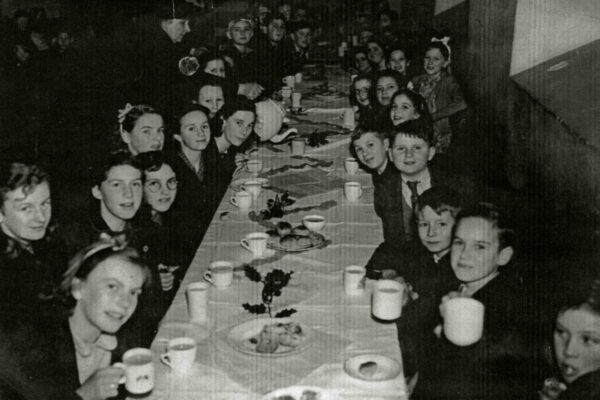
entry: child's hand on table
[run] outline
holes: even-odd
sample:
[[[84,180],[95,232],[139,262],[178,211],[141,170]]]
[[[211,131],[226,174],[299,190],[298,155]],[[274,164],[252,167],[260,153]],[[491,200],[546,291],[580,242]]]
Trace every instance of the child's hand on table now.
[[[169,291],[173,289],[174,282],[175,278],[173,272],[180,268],[180,266],[166,266],[162,264],[159,264],[159,271],[161,283],[161,287],[163,291]]]
[[[80,388],[75,391],[83,400],[102,400],[117,396],[119,384],[124,372],[123,368],[110,366],[98,370],[85,381]]]

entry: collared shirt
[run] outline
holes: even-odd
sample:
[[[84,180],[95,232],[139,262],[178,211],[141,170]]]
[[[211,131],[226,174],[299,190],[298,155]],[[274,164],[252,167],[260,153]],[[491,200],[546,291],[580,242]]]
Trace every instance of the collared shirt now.
[[[440,253],[433,254],[433,259],[435,264],[438,264],[441,259],[450,251],[450,249],[446,249],[446,250]]]
[[[200,154],[200,157],[198,166],[197,167],[192,164],[187,157],[180,148],[177,152],[178,155],[183,161],[190,170],[194,171],[199,181],[202,182],[204,181],[204,163],[202,151]]]
[[[491,281],[493,279],[499,275],[499,271],[497,271],[483,278],[473,282],[460,284],[458,292],[465,297],[471,297],[478,291]]]
[[[104,368],[109,366],[111,361],[111,353],[117,346],[117,338],[113,335],[105,334],[101,334],[94,343],[89,343],[78,337],[74,330],[74,323],[73,318],[69,318],[69,325],[71,333],[73,337],[76,353],[76,359],[80,384],[82,384],[95,372],[99,369]]]
[[[411,198],[412,194],[410,189],[406,183],[408,181],[418,181],[417,190],[418,194],[420,195],[425,191],[431,187],[431,176],[428,168],[423,171],[423,173],[419,176],[408,179],[402,176],[402,194],[406,204],[412,206]]]

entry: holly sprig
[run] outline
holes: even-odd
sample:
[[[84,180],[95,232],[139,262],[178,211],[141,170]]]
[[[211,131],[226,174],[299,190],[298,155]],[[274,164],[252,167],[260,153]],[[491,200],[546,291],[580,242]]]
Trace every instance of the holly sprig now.
[[[292,308],[282,310],[278,312],[273,316],[272,311],[272,304],[273,298],[281,296],[282,289],[288,284],[294,271],[286,272],[279,269],[275,269],[267,273],[264,277],[252,266],[246,264],[245,269],[245,275],[252,281],[263,284],[262,296],[262,304],[252,304],[246,303],[242,304],[244,309],[253,314],[263,314],[268,313],[269,317],[281,318],[290,316],[298,311]]]

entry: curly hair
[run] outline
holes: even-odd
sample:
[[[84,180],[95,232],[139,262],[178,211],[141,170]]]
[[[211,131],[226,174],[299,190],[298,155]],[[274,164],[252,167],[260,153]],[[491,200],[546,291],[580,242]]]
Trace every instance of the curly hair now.
[[[37,185],[44,182],[49,182],[49,176],[43,169],[36,165],[19,162],[10,162],[0,167],[0,191],[3,202],[6,198],[6,194],[17,189],[22,188],[24,194],[27,195],[32,192]]]

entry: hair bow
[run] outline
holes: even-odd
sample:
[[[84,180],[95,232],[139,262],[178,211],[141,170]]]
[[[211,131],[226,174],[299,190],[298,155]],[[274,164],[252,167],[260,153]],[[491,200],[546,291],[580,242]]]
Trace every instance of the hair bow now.
[[[450,37],[448,36],[446,36],[442,38],[437,38],[433,37],[431,40],[431,42],[441,42],[448,50],[449,55],[449,59],[450,59],[451,53],[451,49],[449,45]]]
[[[94,243],[92,248],[87,252],[85,254],[82,259],[82,262],[89,258],[95,254],[103,250],[111,248],[114,251],[118,251],[122,250],[127,247],[128,241],[127,243],[126,235],[122,233],[121,234],[113,235],[104,232],[99,235],[99,240]]]
[[[123,109],[118,110],[118,121],[120,125],[122,125],[126,116],[134,107],[129,103],[127,103]]]

